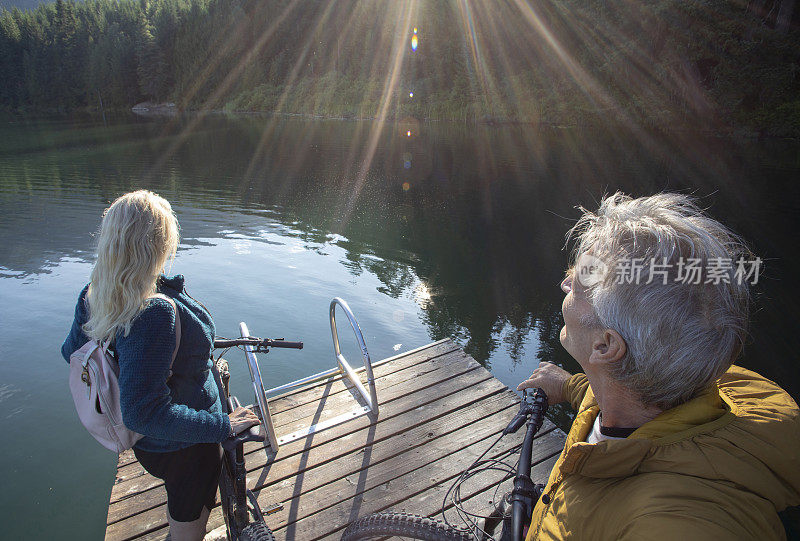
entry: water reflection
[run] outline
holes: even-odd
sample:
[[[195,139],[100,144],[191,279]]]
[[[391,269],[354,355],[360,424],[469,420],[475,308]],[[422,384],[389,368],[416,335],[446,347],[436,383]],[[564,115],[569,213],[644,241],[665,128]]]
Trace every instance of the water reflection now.
[[[276,122],[267,145],[262,138],[264,121],[209,118],[177,147],[174,143],[186,120],[122,123],[105,128],[90,124],[48,123],[2,128],[0,159],[0,216],[0,277],[24,279],[47,272],[64,260],[91,260],[93,233],[101,210],[120,193],[144,185],[171,199],[180,217],[184,250],[201,249],[212,239],[245,239],[249,242],[277,243],[296,238],[304,249],[328,256],[327,246],[337,245],[346,253],[340,262],[354,277],[368,272],[380,281],[379,291],[392,298],[409,296],[418,300],[430,338],[458,337],[471,355],[488,366],[500,347],[515,364],[533,347],[537,359],[554,359],[569,364],[558,343],[560,293],[557,287],[567,256],[561,249],[576,203],[591,206],[603,192],[620,189],[639,195],[672,188],[709,196],[712,212],[753,242],[768,264],[753,336],[789,356],[793,339],[774,315],[795,312],[797,286],[784,280],[797,260],[786,237],[772,232],[793,230],[796,205],[796,146],[780,143],[766,145],[681,135],[657,136],[637,140],[617,131],[598,133],[518,127],[484,128],[433,125],[411,138],[395,138],[395,127],[386,125],[363,187],[354,189],[361,149],[371,128],[368,122]],[[797,379],[760,352],[748,350],[748,361],[797,389]],[[419,302],[420,283],[425,287],[424,302]],[[248,255],[244,241],[237,254]],[[778,283],[791,294],[774,290]]]

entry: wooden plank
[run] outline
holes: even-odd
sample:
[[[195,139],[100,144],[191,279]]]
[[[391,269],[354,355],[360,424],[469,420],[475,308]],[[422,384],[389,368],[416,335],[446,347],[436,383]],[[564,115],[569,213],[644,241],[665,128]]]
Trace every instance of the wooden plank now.
[[[418,513],[419,505],[435,505],[433,501],[438,500],[440,506],[445,493],[454,479],[459,476],[466,466],[470,464],[484,452],[493,439],[497,437],[503,426],[500,430],[468,445],[429,464],[422,472],[412,471],[387,482],[382,483],[326,509],[323,514],[314,513],[284,527],[273,528],[277,535],[289,539],[315,540],[343,529],[359,516],[390,508],[413,510]],[[549,456],[561,450],[562,443],[561,438],[551,432],[538,439],[534,449],[537,458]],[[495,456],[500,453],[520,444],[523,435],[518,433],[502,439],[490,456]]]
[[[435,461],[459,451],[473,442],[481,440],[496,433],[496,427],[511,420],[516,412],[512,406],[483,419],[471,426],[463,426],[444,437],[426,440],[426,434],[420,434],[422,442],[418,440],[409,442],[415,446],[388,460],[373,462],[373,454],[384,445],[392,445],[394,449],[405,444],[401,434],[395,442],[385,442],[366,447],[358,453],[363,455],[362,468],[355,471],[348,471],[336,463],[327,469],[331,472],[319,471],[329,481],[307,491],[303,481],[301,488],[295,485],[288,498],[279,500],[285,505],[283,510],[270,516],[270,527],[278,529],[318,513],[326,517],[326,509],[380,485],[390,483],[405,474],[426,477],[430,474],[430,468]],[[283,495],[267,493],[268,497],[279,498]],[[317,475],[318,469],[311,473]],[[405,484],[399,493],[406,488]],[[420,428],[428,429],[426,425]]]
[[[425,401],[424,392],[427,387],[439,385],[438,390],[428,401],[461,389],[465,386],[458,382],[460,376],[475,372],[467,377],[473,384],[491,378],[490,374],[469,357],[454,352],[441,358],[441,371],[431,371],[407,381],[405,385],[394,385],[380,394],[385,401],[382,406],[381,419],[386,419],[402,413],[412,407],[409,397]],[[112,491],[111,502],[116,502],[162,484],[162,481],[149,475],[137,463],[124,468],[118,475],[118,480]],[[352,421],[325,431],[311,438],[315,444],[326,441],[332,437],[342,437],[351,431],[372,423],[368,417],[361,417]],[[309,443],[308,438],[296,440],[280,448],[276,457],[276,461],[303,450]],[[267,461],[261,445],[253,445],[248,447],[251,454],[257,450],[255,461],[252,465],[248,454],[248,469],[262,466]],[[311,415],[284,425],[287,433],[318,421]],[[391,404],[398,399],[402,400],[398,406]],[[340,412],[330,412],[331,417]]]
[[[460,430],[474,433],[459,441],[467,446],[441,456],[428,456],[433,448],[429,446],[385,462],[383,468],[376,468],[373,464],[349,477],[365,478],[362,484],[346,477],[283,502],[283,510],[268,516],[267,523],[276,533],[277,539],[314,539],[319,530],[336,531],[336,540],[348,523],[342,517],[349,521],[354,505],[360,508],[359,516],[390,507],[431,515],[441,511],[441,503],[445,493],[455,478],[497,438],[499,432],[490,430],[476,434],[473,427],[465,426]],[[532,460],[542,462],[543,458],[557,454],[563,444],[563,433],[554,429],[537,437]],[[521,436],[513,435],[505,438],[490,456],[497,456],[500,452],[519,447]],[[209,527],[217,525],[214,534],[225,533],[218,507],[210,518]],[[549,463],[545,466],[533,466],[533,476],[546,476],[553,464]],[[145,540],[164,539],[167,532],[166,528],[137,539]],[[503,411],[501,430],[513,416],[515,412],[513,407]],[[280,495],[270,493],[271,499],[266,501],[263,490],[258,499],[263,505],[265,501],[280,502]],[[496,414],[486,419],[485,426],[497,428],[498,423],[491,424],[501,414]],[[406,493],[417,491],[422,486],[423,492],[407,499]],[[452,447],[454,442],[443,441],[443,446]],[[426,489],[431,483],[440,483],[433,489]],[[477,490],[486,491],[485,483]],[[392,491],[390,496],[385,495],[390,486]],[[472,497],[470,492],[465,494],[465,499]],[[470,449],[468,455],[464,456],[465,448]]]
[[[413,364],[387,374],[375,382],[380,393],[379,398],[382,404],[391,400],[395,397],[395,393],[387,393],[388,390],[434,371],[444,369],[452,371],[457,369],[465,363],[473,367],[478,365],[458,349],[444,348],[448,344],[441,344],[442,349],[433,349],[438,354],[427,362]],[[112,489],[111,502],[128,497],[129,493],[120,491],[125,488],[117,486],[129,479],[149,475],[134,458],[132,451],[129,451],[134,461],[118,468],[115,485]],[[280,428],[279,434],[290,433],[294,428],[285,428],[289,419],[301,426],[305,421],[309,424],[320,405],[316,404],[314,408],[296,409],[273,416],[276,427]],[[354,404],[352,394],[342,395],[339,401],[325,402],[326,415],[333,417],[345,411]],[[247,444],[244,449],[246,454],[260,451],[264,448],[259,444]],[[449,376],[442,375],[438,377],[444,378]]]
[[[461,350],[451,339],[445,339],[397,355],[373,364],[373,370],[376,380],[392,373],[432,360],[452,352]],[[298,405],[319,401],[323,396],[326,387],[332,380],[325,380],[309,386],[287,392],[269,399],[270,409],[274,416]],[[137,462],[132,451],[126,451],[120,454],[118,461],[118,468]],[[332,378],[333,385],[328,395],[346,391],[347,387],[339,376]],[[355,370],[360,373],[364,367]]]
[[[270,399],[270,409],[274,416],[291,409],[308,404],[315,404],[324,397],[329,398],[339,393],[348,394],[349,381],[339,376],[319,382],[311,386],[288,392]],[[451,341],[444,341],[435,346],[422,350],[410,355],[403,355],[391,363],[382,363],[373,368],[373,374],[376,380],[390,376],[407,369],[420,366],[424,370],[429,362],[453,352],[459,352],[463,353],[457,345]],[[364,368],[359,368],[356,373],[362,373]]]
[[[422,388],[386,404],[381,413],[381,419],[389,419],[415,409],[425,412],[424,421],[452,410],[454,406],[447,406],[447,397],[469,388],[471,392],[476,392],[474,400],[482,398],[480,392],[487,393],[508,392],[506,388],[491,376],[481,367],[465,371],[458,377],[435,381],[432,387],[425,383]],[[144,514],[136,515],[126,520],[109,525],[107,535],[109,539],[119,539],[129,537],[137,532],[144,533],[166,524],[162,509],[152,509]],[[303,453],[304,448],[313,448],[328,442],[340,443],[344,437],[370,424],[368,417],[363,417],[315,435],[311,446],[307,441],[299,440],[286,446],[291,454]],[[143,478],[132,479],[130,489],[136,493],[140,492],[143,488],[151,488],[159,484],[156,478]],[[266,459],[263,453],[255,453],[256,465],[248,459],[248,468],[262,468]],[[412,428],[404,421],[403,429]],[[457,406],[465,403],[460,401]],[[281,459],[280,451],[277,458]],[[153,498],[151,502],[157,501]]]
[[[362,417],[283,446],[270,464],[260,444],[247,444],[248,486],[256,492],[262,506],[281,502],[284,508],[266,518],[278,538],[310,540],[338,538],[352,518],[390,508],[433,516],[442,513],[442,498],[458,475],[493,442],[518,409],[519,398],[449,340],[443,340],[374,364],[381,410],[380,418]],[[167,532],[164,484],[145,473],[130,452],[119,457],[117,479],[109,507],[106,539],[166,539]],[[286,434],[348,411],[355,406],[347,383],[336,377],[302,389],[295,389],[269,401],[278,434]],[[547,420],[534,444],[534,481],[545,481],[566,437]],[[508,475],[496,470],[476,478],[462,488],[462,501],[471,509],[487,509],[495,488]],[[489,456],[497,456],[520,445],[524,432],[504,437]],[[214,507],[207,528],[224,537],[224,525],[220,508]]]
[[[373,373],[376,378],[406,368],[415,364],[422,363],[450,352],[460,350],[459,345],[448,338],[381,360],[373,363]],[[276,411],[280,411],[282,401],[286,400],[290,407],[292,403],[302,404],[308,401],[316,401],[320,396],[313,393],[323,385],[325,381],[291,390],[272,398],[276,403]],[[364,372],[363,366],[354,369],[358,373]]]
[[[310,452],[317,447],[306,450],[305,457],[293,455],[294,459],[284,468],[279,461],[271,465],[266,472],[263,467],[264,454],[261,454],[262,464],[256,468],[259,474],[255,481],[251,475],[248,485],[253,489],[264,486],[266,474],[270,474],[270,482],[276,483],[302,475],[305,470],[316,465],[320,461],[330,461],[346,452],[357,448],[355,443],[345,447],[340,444],[344,439],[326,432],[319,435],[327,435],[328,447],[341,450],[338,454],[313,453],[311,457],[319,457],[311,461],[306,458]],[[106,534],[114,539],[125,536],[133,532],[151,530],[161,524],[165,525],[163,510],[152,509],[144,514],[135,515],[121,523],[110,524]],[[376,428],[372,426],[359,430],[356,438],[365,438],[372,432],[373,442],[385,439],[400,430],[414,429],[414,423],[404,415],[402,424],[399,428],[385,423],[379,423]],[[433,403],[416,409],[418,424],[440,417],[453,409],[452,404],[448,406],[446,396]],[[475,393],[481,397],[488,393],[499,393],[508,390],[493,379],[488,379],[471,386]],[[149,502],[157,502],[158,506],[164,508],[163,501],[153,498]],[[347,435],[347,441],[361,441]],[[252,466],[248,461],[248,469]]]
[[[442,520],[443,506],[443,499],[450,488],[455,478],[453,478],[394,506],[380,511],[403,511]],[[488,513],[495,508],[479,500],[486,498],[485,502],[494,494],[497,482],[507,489],[498,491],[501,496],[511,489],[511,484],[502,473],[496,472],[486,478],[485,486],[476,488],[477,493],[470,491],[466,492],[462,498],[462,506],[468,510],[483,511]],[[536,482],[545,482],[557,459],[559,452],[554,455],[549,457],[532,466],[531,476]],[[459,519],[450,501],[443,507],[448,519],[454,526],[465,526]],[[343,532],[347,525],[319,538],[328,541],[339,541]],[[563,439],[564,435],[560,430],[555,430],[550,435]],[[282,531],[277,531],[276,536],[280,539]],[[296,538],[309,539],[313,538],[304,536]],[[358,516],[364,516],[370,513],[363,513]]]
[[[412,470],[419,470],[437,459],[460,449],[468,442],[479,438],[495,429],[498,423],[508,423],[516,411],[513,404],[508,404],[506,396],[503,400],[483,400],[470,411],[459,410],[449,416],[420,426],[413,430],[401,433],[379,443],[370,443],[369,435],[346,456],[326,463],[304,474],[299,481],[295,478],[289,478],[286,482],[270,484],[261,490],[259,500],[264,502],[284,502],[284,509],[270,516],[270,526],[276,528],[302,518],[312,509],[316,513],[377,484],[389,481]],[[469,426],[458,420],[460,413],[467,419],[476,425]],[[213,528],[216,523],[212,522],[208,527]],[[299,505],[301,496],[303,505]]]
[[[342,445],[344,438],[333,440],[315,449],[307,449],[300,453],[274,463],[270,466],[267,484],[259,484],[260,477],[249,476],[248,487],[254,490],[275,484],[323,464],[337,464],[339,478],[359,470],[350,461],[354,455],[361,453],[364,447],[357,443],[371,437],[372,445],[371,465],[375,464],[403,452],[404,446],[409,449],[446,435],[468,423],[474,422],[507,408],[517,408],[508,394],[500,392],[455,410],[451,410],[439,415],[433,412],[441,407],[449,407],[448,397],[441,399],[442,404],[407,412],[402,418],[403,426],[399,427],[393,421],[379,422],[373,432],[365,428],[346,437],[347,445]],[[162,485],[153,489],[156,493],[147,500],[143,498],[129,498],[111,505],[109,509],[109,523],[116,522],[156,506],[149,504],[149,500],[164,502],[166,493]],[[303,487],[306,491],[335,479],[323,476],[319,471],[314,471],[313,478]],[[475,392],[484,392],[492,388],[488,385],[475,387]],[[248,469],[258,474],[261,467],[248,463]],[[550,429],[553,425],[548,423],[542,431]]]

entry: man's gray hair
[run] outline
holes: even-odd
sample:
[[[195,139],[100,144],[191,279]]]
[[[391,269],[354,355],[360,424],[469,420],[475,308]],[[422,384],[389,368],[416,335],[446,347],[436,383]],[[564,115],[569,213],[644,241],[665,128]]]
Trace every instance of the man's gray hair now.
[[[742,240],[722,224],[706,215],[689,196],[669,193],[634,199],[619,192],[603,198],[597,213],[581,208],[583,215],[567,236],[576,240],[573,261],[588,253],[602,261],[607,266],[604,276],[587,287],[587,296],[596,316],[594,323],[617,331],[627,343],[627,354],[612,369],[612,377],[638,396],[643,403],[666,410],[690,400],[725,372],[741,352],[747,334],[749,291],[747,280],[734,275],[739,259],[750,261],[752,255]],[[703,269],[699,283],[683,280],[690,259]],[[731,264],[723,279],[708,273],[707,269],[721,262]],[[636,268],[642,269],[636,281]]]

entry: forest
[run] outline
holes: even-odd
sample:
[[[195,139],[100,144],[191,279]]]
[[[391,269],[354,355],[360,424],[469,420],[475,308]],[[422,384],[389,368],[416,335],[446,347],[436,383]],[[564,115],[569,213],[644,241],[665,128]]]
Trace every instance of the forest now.
[[[177,110],[255,111],[346,118],[423,119],[577,125],[614,121],[647,128],[684,129],[800,137],[800,34],[795,0],[656,0],[645,2],[590,0],[88,0],[58,0],[30,10],[0,9],[0,110],[9,114],[126,111],[139,102],[174,103]]]

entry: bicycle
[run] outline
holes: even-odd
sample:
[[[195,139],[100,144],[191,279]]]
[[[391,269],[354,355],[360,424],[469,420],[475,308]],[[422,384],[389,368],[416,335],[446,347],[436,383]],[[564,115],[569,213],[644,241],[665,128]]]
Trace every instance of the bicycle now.
[[[274,541],[274,537],[264,520],[264,515],[253,492],[246,487],[246,470],[243,447],[244,443],[253,441],[262,442],[266,440],[265,430],[255,427],[251,428],[223,442],[223,457],[219,485],[221,505],[229,541]],[[261,385],[260,371],[254,353],[268,353],[270,348],[284,348],[303,349],[303,342],[288,342],[281,339],[262,339],[248,336],[237,339],[226,339],[222,338],[214,340],[214,349],[224,349],[213,364],[212,369],[224,408],[228,415],[241,405],[236,396],[230,395],[228,385],[230,374],[225,366],[222,371],[218,366],[223,354],[233,347],[244,348],[254,385]],[[254,408],[262,421],[262,426],[270,421],[260,412],[267,411],[266,404],[262,404],[263,390],[261,395],[256,391],[257,404]]]
[[[524,525],[530,524],[533,508],[545,485],[534,485],[530,477],[533,440],[543,423],[548,404],[547,397],[542,389],[526,389],[518,412],[499,437],[461,475],[452,485],[445,496],[442,507],[443,521],[406,513],[392,512],[381,512],[362,517],[349,525],[342,536],[341,541],[356,541],[394,536],[429,541],[485,541],[491,539],[502,541],[523,541]],[[513,488],[489,516],[478,516],[463,509],[460,502],[460,485],[474,475],[492,469],[498,469],[514,477]],[[520,449],[520,456],[516,469],[498,459],[482,459],[506,435],[517,432],[525,423],[528,427]],[[469,526],[465,527],[455,526],[448,521],[445,514],[449,498],[460,517]],[[492,536],[499,526],[502,532],[499,537]],[[482,526],[477,519],[485,520]]]

